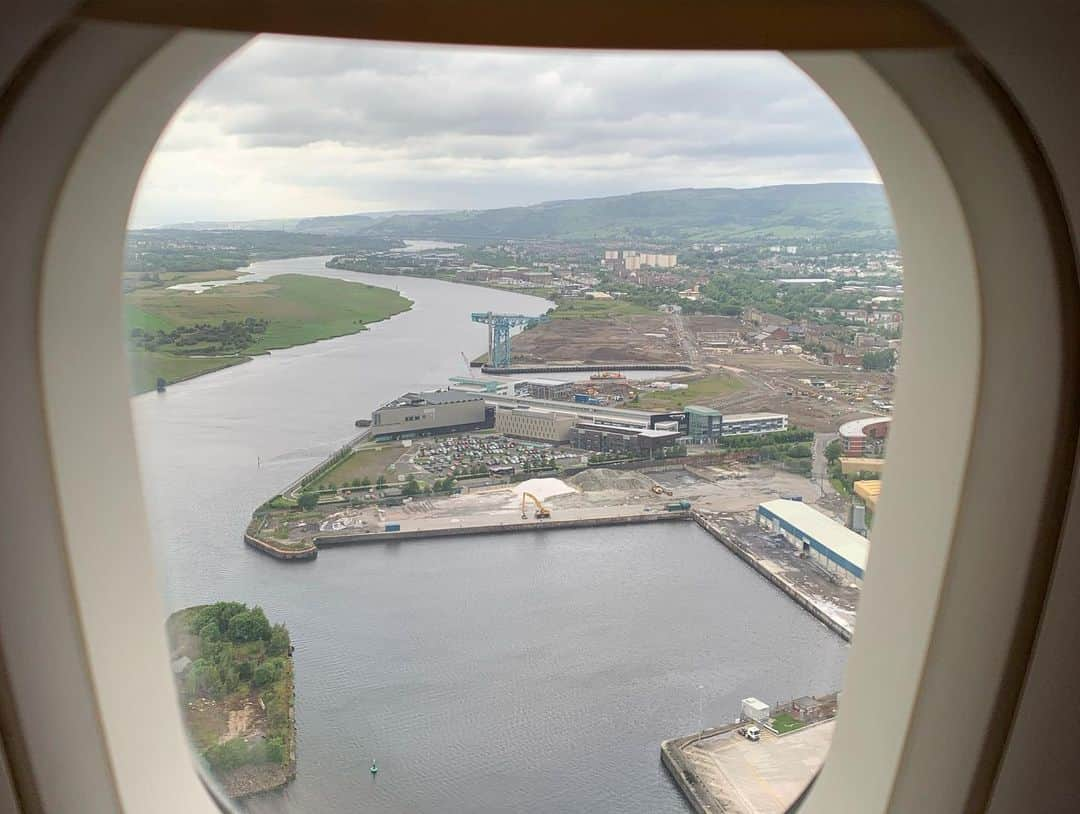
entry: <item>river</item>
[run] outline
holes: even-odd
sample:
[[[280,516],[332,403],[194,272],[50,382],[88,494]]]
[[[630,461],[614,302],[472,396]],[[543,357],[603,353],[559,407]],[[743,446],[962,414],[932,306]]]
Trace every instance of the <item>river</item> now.
[[[263,605],[272,620],[287,622],[295,642],[299,775],[287,789],[246,803],[256,814],[329,814],[333,812],[686,812],[686,805],[658,762],[659,740],[734,716],[741,698],[752,694],[769,701],[839,688],[847,647],[695,526],[683,524],[423,541],[323,551],[312,563],[282,563],[245,548],[240,536],[254,507],[356,433],[352,422],[401,391],[441,386],[486,347],[486,328],[469,321],[472,310],[541,314],[550,304],[536,297],[427,279],[377,276],[324,268],[321,257],[254,263],[250,279],[298,272],[398,288],[415,303],[412,310],[356,334],[283,351],[131,400],[162,588],[169,609],[227,598]],[[380,762],[376,778],[366,771],[372,757]]]

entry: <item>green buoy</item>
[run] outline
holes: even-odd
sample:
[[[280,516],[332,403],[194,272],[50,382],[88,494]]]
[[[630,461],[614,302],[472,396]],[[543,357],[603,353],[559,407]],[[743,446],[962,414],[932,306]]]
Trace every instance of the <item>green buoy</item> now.
[[[369,771],[373,775],[377,774],[379,770],[376,763],[374,759],[373,760]]]

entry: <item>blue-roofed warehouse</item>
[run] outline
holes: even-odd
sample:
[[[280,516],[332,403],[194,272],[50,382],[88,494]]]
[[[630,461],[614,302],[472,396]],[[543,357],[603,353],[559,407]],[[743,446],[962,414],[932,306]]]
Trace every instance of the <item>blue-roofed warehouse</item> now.
[[[794,546],[805,553],[822,568],[842,579],[861,585],[869,552],[869,543],[866,539],[808,505],[800,501],[777,499],[759,504],[757,518],[759,525],[781,534]]]

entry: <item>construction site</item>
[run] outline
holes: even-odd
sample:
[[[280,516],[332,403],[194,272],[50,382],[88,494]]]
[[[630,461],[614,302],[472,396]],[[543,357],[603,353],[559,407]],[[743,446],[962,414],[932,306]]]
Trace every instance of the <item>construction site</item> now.
[[[586,392],[633,405],[635,397],[649,406],[681,401],[672,388],[693,389],[685,395],[696,403],[727,413],[767,411],[787,413],[792,424],[819,432],[833,432],[840,424],[856,418],[889,414],[895,377],[891,372],[862,370],[856,365],[825,364],[835,355],[809,353],[801,343],[807,329],[789,324],[774,328],[735,317],[681,314],[676,311],[546,319],[515,315],[473,314],[473,320],[489,324],[489,353],[472,363],[494,378],[517,371],[632,370],[651,365],[671,371],[660,375],[658,388],[647,378],[600,383],[582,375],[574,392]]]

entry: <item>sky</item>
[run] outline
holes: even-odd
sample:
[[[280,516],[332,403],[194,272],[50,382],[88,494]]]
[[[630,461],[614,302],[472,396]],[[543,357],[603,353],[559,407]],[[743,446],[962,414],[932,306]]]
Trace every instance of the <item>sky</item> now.
[[[856,133],[828,97],[784,56],[770,53],[687,54],[548,51],[365,43],[263,35],[224,62],[195,90],[166,129],[142,177],[131,219],[134,229],[195,220],[250,220],[397,210],[493,208],[658,189],[755,186],[833,181],[880,181]]]

